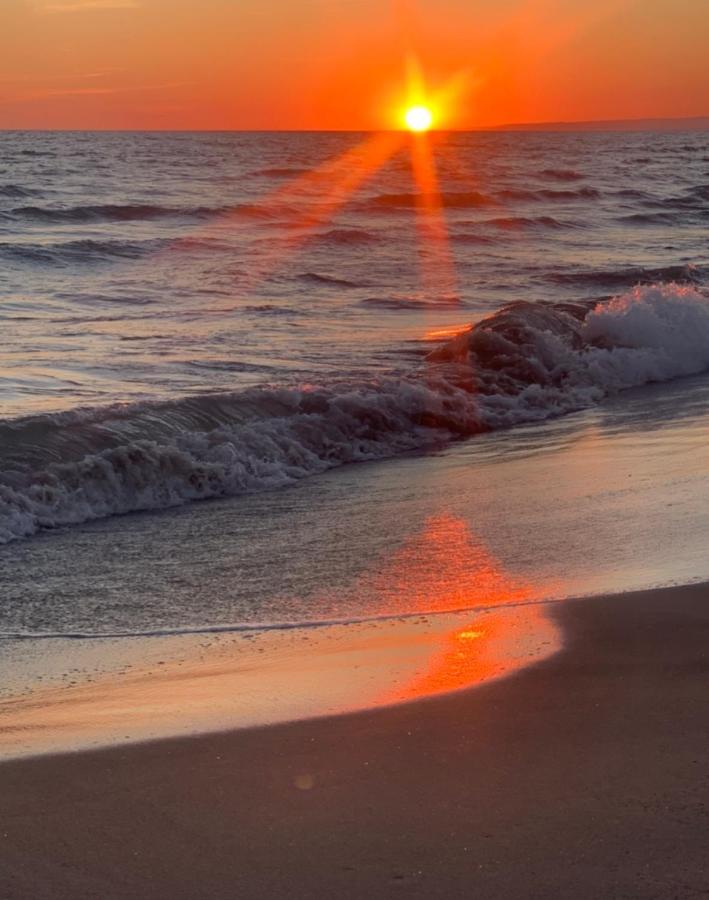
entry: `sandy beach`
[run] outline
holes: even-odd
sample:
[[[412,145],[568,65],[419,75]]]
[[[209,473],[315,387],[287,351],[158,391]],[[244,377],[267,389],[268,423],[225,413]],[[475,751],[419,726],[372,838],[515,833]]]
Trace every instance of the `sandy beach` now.
[[[388,3],[312,0],[0,0],[0,641],[0,900],[709,900],[709,133],[708,0],[399,1]]]
[[[551,613],[564,635],[564,649],[546,659],[479,687],[369,711],[203,736],[5,762],[0,767],[2,805],[0,897],[6,900],[77,898],[470,897],[699,897],[709,890],[706,684],[709,667],[709,587],[694,585],[556,604]]]

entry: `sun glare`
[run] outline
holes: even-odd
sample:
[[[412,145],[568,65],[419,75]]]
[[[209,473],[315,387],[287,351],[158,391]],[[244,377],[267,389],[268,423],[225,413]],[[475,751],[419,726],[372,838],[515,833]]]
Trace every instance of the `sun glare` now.
[[[431,111],[428,107],[421,105],[417,105],[409,108],[406,112],[404,117],[406,125],[411,131],[418,132],[423,132],[429,130],[433,121],[433,116]]]

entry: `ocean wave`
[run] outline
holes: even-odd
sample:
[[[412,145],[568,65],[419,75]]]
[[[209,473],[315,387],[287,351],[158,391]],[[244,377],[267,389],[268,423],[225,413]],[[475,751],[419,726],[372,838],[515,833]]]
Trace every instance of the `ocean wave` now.
[[[285,316],[294,317],[306,315],[306,313],[302,308],[276,305],[276,304],[263,303],[261,304],[252,304],[239,307],[242,312],[266,316]]]
[[[351,288],[362,287],[362,284],[342,277],[314,272],[306,272],[299,275],[299,279],[313,284]]]
[[[309,243],[319,243],[349,246],[354,246],[367,245],[375,243],[379,240],[378,236],[369,231],[363,229],[345,228],[337,228],[312,235],[309,239]]]
[[[585,186],[576,189],[548,188],[533,189],[519,188],[502,189],[492,196],[476,191],[444,191],[435,197],[435,202],[447,209],[472,209],[497,205],[504,201],[541,202],[564,202],[582,200],[595,200],[601,198],[601,192],[594,188]],[[418,192],[405,192],[401,193],[382,193],[360,203],[359,209],[366,212],[375,212],[403,210],[415,208],[426,203],[426,195]]]
[[[58,208],[52,207],[26,206],[13,209],[9,214],[16,219],[49,224],[78,224],[108,222],[148,221],[169,218],[186,218],[199,220],[225,214],[227,208],[194,207],[190,208],[167,207],[145,204],[101,204]]]
[[[295,205],[265,201],[260,204],[258,202],[242,204],[223,209],[220,214],[225,219],[232,219],[270,223],[282,220],[296,220],[302,215],[302,211]]]
[[[509,230],[543,228],[562,229],[579,227],[576,223],[565,222],[549,216],[532,217],[516,216],[509,216],[507,217],[499,217],[485,220],[482,224],[495,226],[502,229]]]
[[[537,196],[541,199],[556,201],[561,199],[561,201],[582,199],[585,200],[593,200],[601,198],[601,192],[597,189],[590,187],[585,187],[574,190],[572,189],[567,190],[557,189],[543,189],[536,192]]]
[[[26,198],[38,195],[41,192],[34,189],[31,189],[14,184],[8,184],[4,185],[0,185],[0,196],[10,198]]]
[[[525,202],[526,201],[533,201],[538,199],[538,194],[535,190],[523,188],[508,188],[497,191],[496,196],[498,200],[506,201],[508,200]]]
[[[463,364],[470,368],[484,421],[491,428],[554,416],[587,406],[612,393],[653,382],[661,382],[709,370],[709,298],[691,286],[667,283],[641,286],[609,300],[547,304],[522,301],[512,304],[428,354],[429,362]]]
[[[645,206],[682,210],[706,210],[709,197],[709,185],[702,185],[700,184],[686,189],[682,194],[661,198],[648,196],[645,202]]]
[[[653,199],[652,195],[645,191],[636,189],[621,189],[612,192],[613,196],[620,197],[626,199],[633,199],[645,201]]]
[[[266,373],[273,372],[276,367],[266,364],[249,363],[244,361],[223,359],[211,359],[207,361],[193,360],[185,364],[190,368],[220,371],[258,373]]]
[[[398,296],[388,296],[382,297],[374,296],[365,298],[359,302],[361,306],[392,310],[429,310],[457,308],[461,306],[461,299],[454,295],[438,297]]]
[[[161,239],[149,239],[141,241],[109,240],[99,240],[85,239],[49,244],[0,243],[0,259],[25,263],[50,266],[87,265],[123,259],[138,259],[165,246],[167,242]]]
[[[498,239],[486,235],[469,232],[453,231],[450,236],[454,243],[475,245],[476,244],[487,244],[494,243]]]
[[[377,195],[361,203],[359,208],[365,211],[377,211],[415,208],[426,202],[427,195],[419,192],[403,192],[401,193],[385,193]],[[446,191],[435,197],[435,202],[446,208],[457,209],[465,209],[483,206],[494,205],[494,200],[488,196],[476,191],[460,191],[456,192]]]
[[[574,170],[564,169],[558,169],[548,168],[539,172],[540,176],[551,179],[565,182],[572,181],[583,180],[584,175]]]
[[[195,222],[224,219],[238,219],[271,221],[296,217],[302,212],[293,204],[267,202],[263,203],[255,202],[218,206],[163,206],[148,204],[94,204],[69,207],[48,207],[29,205],[4,210],[2,214],[7,220],[50,225],[115,223],[138,221],[177,220]],[[32,196],[29,192],[24,196]]]
[[[671,282],[700,284],[702,280],[702,273],[698,266],[691,264],[684,264],[657,268],[630,267],[617,269],[561,272],[551,272],[547,277],[548,281],[558,284],[579,286],[581,285],[602,287],[615,289],[659,282]]]
[[[498,199],[527,202],[558,201],[595,200],[601,198],[601,191],[591,187],[584,187],[576,189],[533,189],[513,188],[500,190],[496,195]]]
[[[618,221],[628,225],[672,225],[679,224],[683,221],[681,216],[677,213],[663,212],[656,212],[654,213],[635,213],[619,217]]]
[[[512,303],[430,353],[425,364],[405,375],[303,388],[276,387],[190,397],[163,403],[142,403],[61,413],[0,422],[0,541],[10,541],[46,529],[134,511],[165,508],[198,500],[278,487],[343,464],[381,458],[510,425],[542,420],[588,406],[619,390],[709,370],[709,300],[691,285],[662,284],[636,288],[609,301],[557,304],[525,302]]]

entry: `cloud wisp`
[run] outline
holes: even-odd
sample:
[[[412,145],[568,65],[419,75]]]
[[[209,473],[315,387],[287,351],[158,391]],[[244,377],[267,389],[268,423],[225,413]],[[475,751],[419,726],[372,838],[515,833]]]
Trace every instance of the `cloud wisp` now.
[[[40,10],[44,12],[55,13],[71,13],[87,11],[97,11],[139,9],[141,4],[138,0],[68,0],[68,2],[62,2],[43,2],[40,6]]]

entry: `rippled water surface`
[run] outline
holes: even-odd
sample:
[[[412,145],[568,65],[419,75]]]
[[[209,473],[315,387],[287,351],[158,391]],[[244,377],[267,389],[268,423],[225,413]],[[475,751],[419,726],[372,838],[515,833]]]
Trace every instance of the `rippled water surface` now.
[[[348,134],[156,134],[4,133],[0,138],[0,311],[5,339],[0,364],[0,410],[7,416],[140,399],[233,389],[243,385],[323,380],[349,373],[379,373],[408,368],[427,332],[480,319],[510,301],[574,300],[620,292],[642,281],[699,280],[706,263],[709,220],[709,140],[705,134],[456,134],[434,137],[434,152],[456,274],[455,300],[442,281],[436,294],[436,258],[430,241],[420,239],[408,141],[370,178],[348,193],[347,174],[368,164],[366,136]],[[341,166],[331,165],[354,147],[361,149]]]
[[[300,621],[463,606],[506,596],[542,597],[704,576],[697,545],[709,476],[703,457],[708,343],[709,134],[465,133],[431,135],[429,153],[410,136],[339,134],[167,134],[5,133],[0,136],[0,525],[4,568],[4,633],[128,631],[245,623]],[[383,462],[367,475],[323,472],[345,464],[450,448],[462,437],[472,440],[443,456]],[[184,511],[118,520],[117,514],[180,507]],[[456,547],[447,580],[432,579]],[[84,562],[73,572],[62,568],[75,555]],[[193,505],[192,501],[230,497],[222,504]],[[582,523],[569,543],[574,509]],[[691,523],[692,537],[680,539],[682,521]]]

